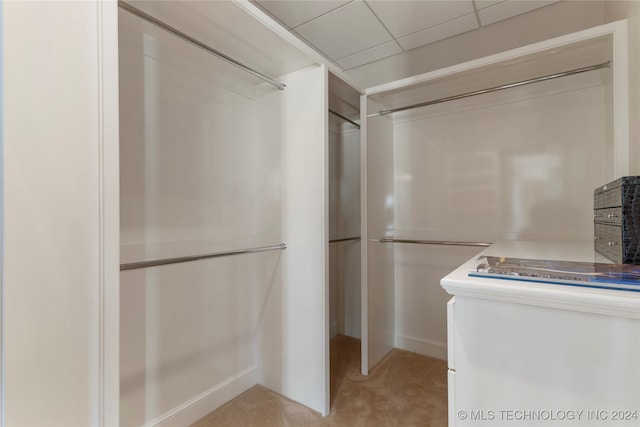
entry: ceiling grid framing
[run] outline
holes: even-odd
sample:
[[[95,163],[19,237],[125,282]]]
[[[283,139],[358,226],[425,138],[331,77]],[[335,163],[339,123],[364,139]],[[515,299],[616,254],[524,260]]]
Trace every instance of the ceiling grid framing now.
[[[426,45],[477,29],[557,2],[559,0],[470,0],[460,1],[432,0],[405,1],[389,0],[325,0],[321,1],[251,0],[334,64],[345,71]]]

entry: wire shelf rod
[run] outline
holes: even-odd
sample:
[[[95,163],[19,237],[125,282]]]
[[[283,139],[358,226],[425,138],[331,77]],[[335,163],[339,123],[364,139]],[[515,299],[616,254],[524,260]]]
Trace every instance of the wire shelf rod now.
[[[481,242],[455,241],[431,240],[405,239],[396,238],[383,237],[378,239],[370,239],[369,241],[384,243],[406,243],[415,244],[434,245],[457,246],[486,247],[488,247],[493,243]]]
[[[329,109],[329,113],[330,113],[336,116],[353,125],[359,129],[360,128],[360,124],[350,119],[343,115],[342,115],[331,109]]]
[[[244,254],[286,249],[286,243],[282,243],[278,245],[267,246],[235,250],[191,256],[168,258],[121,264],[120,267],[120,271],[144,268],[156,266],[202,260],[212,258]]]
[[[538,77],[521,81],[479,90],[433,100],[401,107],[386,110],[382,110],[376,113],[369,114],[367,117],[381,116],[403,111],[432,105],[445,102],[466,98],[507,89],[544,81],[568,76],[587,72],[605,68],[609,68],[612,64],[611,60],[602,63],[581,68],[571,70]]]
[[[349,241],[354,241],[361,240],[361,237],[359,236],[355,236],[351,237],[341,238],[329,240],[329,243],[333,243]]]

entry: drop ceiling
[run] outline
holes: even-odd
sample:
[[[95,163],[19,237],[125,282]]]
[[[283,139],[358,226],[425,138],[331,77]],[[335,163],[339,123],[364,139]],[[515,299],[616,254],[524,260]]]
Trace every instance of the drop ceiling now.
[[[258,6],[323,55],[343,69],[347,70],[450,37],[486,26],[548,5],[557,1],[533,0],[347,0],[340,1],[327,0],[253,0]]]

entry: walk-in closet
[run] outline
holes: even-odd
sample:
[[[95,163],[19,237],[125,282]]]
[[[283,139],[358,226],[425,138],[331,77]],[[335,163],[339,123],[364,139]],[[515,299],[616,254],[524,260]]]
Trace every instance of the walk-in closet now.
[[[225,2],[136,2],[121,4],[119,16],[120,80],[120,173],[121,241],[120,348],[120,425],[184,424],[194,421],[257,383],[324,413],[328,412],[328,232],[327,70],[259,21],[262,16],[251,5]],[[215,54],[212,50],[232,53],[248,70]]]
[[[470,281],[470,263],[490,244],[495,249],[554,242],[556,251],[537,251],[536,259],[565,254],[562,245],[583,245],[589,263],[594,239],[593,189],[621,177],[640,173],[640,3],[631,1],[528,1],[390,2],[359,0],[305,2],[120,0],[68,2],[0,2],[0,426],[207,426],[226,417],[228,425],[316,423],[308,425],[462,425],[491,398],[496,410],[535,404],[546,410],[561,401],[574,409],[597,410],[593,401],[607,401],[606,410],[628,410],[640,397],[637,365],[640,293],[608,294],[609,289],[546,291],[541,284],[518,286]],[[245,403],[267,396],[289,411],[288,417],[271,418],[273,406],[253,413]],[[439,10],[441,21],[421,27],[433,15],[427,3]],[[332,350],[348,356],[334,364]]]
[[[368,368],[376,364],[393,346],[447,359],[447,324],[446,303],[450,297],[441,287],[439,279],[496,240],[587,242],[593,241],[592,187],[629,172],[626,23],[621,21],[368,89],[364,116],[367,165],[362,179],[366,184],[367,257],[364,263],[369,310],[368,353]]]

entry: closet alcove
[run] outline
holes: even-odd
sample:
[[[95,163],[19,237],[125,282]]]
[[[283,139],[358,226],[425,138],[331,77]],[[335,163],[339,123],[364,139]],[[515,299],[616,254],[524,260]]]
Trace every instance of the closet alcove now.
[[[626,21],[619,21],[406,79],[367,89],[362,105],[363,141],[363,242],[363,291],[368,301],[363,307],[363,373],[378,363],[394,346],[447,360],[447,302],[450,297],[440,286],[440,279],[490,243],[499,240],[523,240],[565,242],[589,242],[593,240],[592,208],[593,188],[629,173],[627,44]]]
[[[360,92],[334,74],[329,72],[329,136],[328,140],[329,164],[329,266],[330,306],[330,338],[342,335],[361,339],[361,298],[360,255],[361,249],[360,226],[361,213],[360,206],[360,110]]]
[[[258,383],[326,415],[329,410],[329,229],[328,70],[313,52],[248,2],[129,2],[119,4],[121,265],[120,288],[120,425],[188,425]],[[148,261],[174,259],[205,254],[223,255],[187,262],[129,268]],[[210,47],[271,78],[275,84],[211,53]],[[193,38],[203,45],[196,44],[184,38]]]

